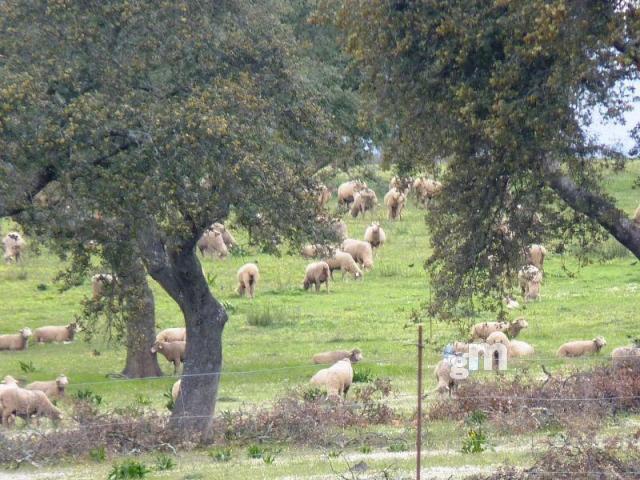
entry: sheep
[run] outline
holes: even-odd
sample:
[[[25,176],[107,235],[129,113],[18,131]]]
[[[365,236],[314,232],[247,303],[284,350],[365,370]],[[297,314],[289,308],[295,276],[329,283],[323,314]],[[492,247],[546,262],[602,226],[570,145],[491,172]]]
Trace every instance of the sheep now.
[[[373,251],[370,243],[363,241],[352,239],[345,239],[342,245],[342,251],[350,254],[357,263],[361,265],[363,269],[367,270],[373,268]]]
[[[526,302],[538,299],[540,294],[540,286],[543,276],[541,271],[536,267],[532,265],[526,265],[519,270],[518,277],[520,288],[525,301]]]
[[[529,355],[534,355],[534,348],[529,344],[523,341],[515,340],[513,339],[509,341],[508,355],[510,359],[512,357],[517,357]]]
[[[221,234],[223,242],[228,249],[234,248],[237,244],[234,237],[224,225],[220,223],[214,223],[209,229],[216,231]]]
[[[443,187],[442,183],[432,179],[424,178],[417,178],[412,185],[416,193],[416,202],[421,204],[426,207],[428,207],[432,199],[438,196],[442,191]]]
[[[377,197],[374,191],[369,189],[364,189],[356,193],[354,200],[351,206],[350,211],[352,217],[356,218],[360,215],[364,216],[367,211],[373,211],[378,202]]]
[[[640,365],[640,348],[635,346],[629,346],[627,347],[619,347],[613,350],[611,354],[613,367],[614,369],[621,368],[638,368]]]
[[[386,239],[386,235],[384,231],[380,226],[378,222],[374,222],[366,228],[364,236],[364,240],[370,244],[373,249],[380,247],[385,243]]]
[[[348,231],[347,226],[345,222],[341,220],[337,220],[332,223],[332,228],[335,233],[337,238],[342,241],[342,240],[346,239],[348,235]]]
[[[96,301],[100,300],[104,295],[106,288],[114,285],[115,279],[113,275],[109,274],[100,273],[92,276],[92,288],[93,300]]]
[[[238,285],[237,292],[240,296],[247,294],[249,298],[253,299],[255,294],[255,288],[260,278],[258,266],[253,263],[247,263],[240,268],[237,272]]]
[[[46,326],[35,329],[34,334],[35,341],[39,343],[62,342],[70,342],[74,340],[75,334],[81,330],[77,323],[73,322],[66,326]]]
[[[155,354],[158,352],[162,353],[168,361],[174,364],[174,374],[176,373],[184,360],[186,347],[186,341],[174,341],[172,342],[156,341],[151,348],[151,353]]]
[[[305,277],[303,283],[304,290],[308,290],[314,283],[316,292],[319,292],[321,284],[325,282],[327,292],[329,292],[329,280],[331,276],[331,272],[328,264],[322,260],[318,262],[314,262],[308,265],[305,271]]]
[[[18,380],[16,380],[13,376],[9,375],[6,375],[3,379],[0,386],[5,385],[3,386],[16,385],[18,384]]]
[[[28,347],[28,339],[32,336],[32,332],[30,328],[26,327],[20,329],[18,334],[0,335],[0,350],[26,350]]]
[[[640,226],[640,206],[637,206],[639,207],[635,210],[634,217],[633,219],[636,226]]]
[[[42,381],[32,382],[24,387],[28,390],[35,390],[44,392],[49,399],[58,399],[63,397],[65,393],[65,390],[69,383],[68,378],[64,374],[60,374],[55,380],[47,381]]]
[[[326,387],[329,398],[334,397],[339,397],[342,393],[345,398],[350,387],[353,381],[353,371],[350,359],[346,358],[336,362],[330,367],[319,371],[311,378],[310,382],[315,385]]]
[[[405,205],[405,195],[399,190],[393,187],[384,197],[384,203],[388,210],[388,219],[393,220],[402,219],[402,211]]]
[[[348,206],[354,202],[354,198],[356,193],[363,189],[367,188],[367,184],[358,180],[353,180],[344,183],[339,186],[337,194],[338,196],[338,204]]]
[[[317,204],[319,208],[324,208],[331,198],[332,197],[332,193],[326,185],[320,185],[318,194],[317,199]]]
[[[389,183],[389,190],[396,189],[402,193],[406,195],[410,191],[413,180],[411,177],[402,177],[394,176]]]
[[[547,254],[547,251],[544,246],[536,244],[532,244],[527,248],[526,255],[526,262],[531,265],[535,266],[537,268],[542,272],[543,270],[544,259]]]
[[[503,330],[507,335],[508,337],[512,339],[518,336],[519,333],[524,329],[528,328],[528,322],[523,318],[520,318],[508,323],[507,328]]]
[[[593,353],[598,353],[607,344],[603,337],[599,336],[591,340],[584,340],[567,342],[560,347],[557,352],[557,355],[561,357],[575,357]]]
[[[186,341],[186,328],[182,327],[175,327],[173,328],[168,328],[161,331],[156,335],[155,342],[171,342]]]
[[[53,405],[44,392],[35,390],[29,390],[16,387],[5,389],[0,395],[0,411],[2,411],[2,424],[8,427],[14,416],[19,416],[27,420],[32,416],[46,416],[53,420],[58,420],[62,419],[62,413]]]
[[[352,363],[356,363],[363,359],[360,349],[356,348],[350,351],[334,351],[324,352],[313,355],[312,359],[314,364],[333,364],[338,361],[345,359],[349,359]]]
[[[177,399],[180,392],[181,380],[182,379],[178,379],[173,385],[171,391],[173,401],[176,402]]]
[[[329,265],[331,278],[333,281],[333,270],[341,270],[343,279],[346,272],[349,273],[356,279],[361,278],[363,274],[361,270],[351,255],[343,251],[337,250],[332,257],[325,258],[324,261]]]
[[[224,241],[223,234],[211,227],[209,227],[203,234],[196,244],[202,256],[206,254],[213,256],[216,255],[221,259],[227,258],[229,252],[227,246]]]
[[[489,345],[500,344],[504,345],[508,348],[510,344],[510,341],[506,335],[506,334],[501,331],[493,331],[486,339],[486,343]]]
[[[318,254],[319,245],[317,244],[308,244],[303,246],[301,250],[301,255],[305,258],[315,258]]]
[[[10,231],[3,239],[4,255],[4,259],[6,263],[12,262],[16,262],[20,261],[23,255],[24,251],[26,247],[26,243],[20,233],[14,231]]]
[[[448,393],[450,397],[460,382],[451,376],[451,370],[452,366],[449,359],[442,359],[437,364],[434,370],[434,374],[437,381],[437,385],[435,391],[441,394]]]
[[[479,339],[485,340],[488,336],[494,332],[498,331],[500,332],[506,330],[509,325],[507,322],[500,321],[502,322],[486,322],[478,323],[472,326],[470,332],[472,340]]]
[[[508,296],[503,299],[503,300],[506,307],[511,310],[520,308],[520,304],[513,298],[509,296]]]

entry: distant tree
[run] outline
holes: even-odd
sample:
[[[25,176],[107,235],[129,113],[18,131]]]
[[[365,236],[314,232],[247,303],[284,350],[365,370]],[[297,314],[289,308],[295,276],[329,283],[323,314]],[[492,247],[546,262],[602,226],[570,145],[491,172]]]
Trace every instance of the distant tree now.
[[[480,296],[492,303],[501,300],[522,260],[524,248],[531,242],[554,238],[588,238],[604,229],[640,259],[640,230],[602,189],[599,180],[606,162],[593,160],[599,155],[621,161],[619,156],[592,140],[586,130],[593,108],[604,109],[607,117],[616,118],[629,106],[628,85],[640,75],[640,12],[637,1],[501,0],[462,1],[458,0],[348,0],[341,2],[326,0],[321,4],[316,18],[339,26],[345,46],[364,75],[364,91],[377,99],[377,106],[396,127],[395,135],[403,146],[404,158],[397,159],[405,168],[436,170],[435,159],[446,159],[443,194],[427,220],[432,230],[433,253],[429,261],[433,291],[432,312],[450,316],[460,305]]]
[[[222,362],[222,332],[228,316],[210,291],[195,252],[196,241],[211,223],[227,219],[232,211],[236,224],[251,229],[253,240],[265,250],[275,252],[282,243],[329,238],[328,217],[315,206],[316,185],[312,179],[319,158],[329,158],[342,148],[342,135],[334,126],[327,99],[329,85],[303,75],[313,60],[300,56],[300,46],[290,24],[282,20],[292,13],[286,1],[157,2],[143,1],[24,2],[11,0],[0,3],[0,120],[0,215],[28,221],[34,196],[55,179],[72,197],[80,219],[96,218],[117,222],[119,234],[105,240],[105,250],[132,244],[131,254],[125,259],[135,267],[138,257],[148,272],[177,303],[184,314],[188,338],[181,397],[172,413],[172,424],[182,435],[209,435]],[[131,284],[144,286],[140,277]]]

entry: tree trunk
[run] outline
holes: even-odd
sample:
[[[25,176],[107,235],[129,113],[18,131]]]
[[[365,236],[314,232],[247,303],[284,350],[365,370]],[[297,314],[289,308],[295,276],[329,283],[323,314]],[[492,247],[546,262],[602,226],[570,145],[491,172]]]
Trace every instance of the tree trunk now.
[[[162,375],[156,354],[152,354],[150,350],[155,340],[155,318],[154,297],[147,281],[145,268],[141,260],[137,259],[117,273],[124,297],[124,312],[126,324],[126,363],[122,374],[129,378],[157,377]]]

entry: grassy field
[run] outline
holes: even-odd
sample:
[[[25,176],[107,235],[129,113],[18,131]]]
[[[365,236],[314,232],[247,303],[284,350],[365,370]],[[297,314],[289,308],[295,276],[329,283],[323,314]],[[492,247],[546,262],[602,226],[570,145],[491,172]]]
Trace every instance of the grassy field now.
[[[366,359],[356,369],[370,369],[374,375],[391,377],[397,393],[391,404],[410,413],[415,402],[416,350],[416,329],[409,314],[429,297],[429,286],[422,265],[429,253],[428,228],[424,221],[424,212],[410,203],[401,222],[388,222],[383,208],[378,208],[372,218],[381,222],[389,241],[377,254],[374,268],[363,281],[343,280],[337,275],[329,294],[306,292],[301,288],[306,260],[294,254],[278,258],[261,254],[233,256],[224,261],[206,259],[203,264],[215,295],[232,306],[224,337],[224,363],[218,411],[269,402],[293,387],[305,384],[318,367],[310,364],[311,355],[319,351],[360,347]],[[640,270],[634,258],[610,241],[599,249],[611,260],[597,261],[579,270],[573,257],[564,260],[578,274],[571,279],[562,271],[560,259],[553,255],[546,260],[542,300],[513,312],[511,317],[524,316],[530,325],[519,337],[535,346],[537,357],[510,363],[510,372],[529,370],[538,376],[541,363],[552,369],[605,361],[612,349],[629,343],[628,335],[638,335],[637,319],[640,296]],[[0,375],[10,374],[26,380],[51,379],[63,372],[71,379],[70,392],[89,389],[102,396],[105,409],[142,401],[162,410],[166,401],[164,394],[176,379],[169,378],[173,368],[160,357],[166,378],[133,381],[110,379],[106,376],[123,368],[124,348],[101,341],[87,343],[81,339],[69,345],[32,345],[24,352],[0,352]],[[40,255],[30,254],[21,265],[0,265],[0,333],[13,333],[22,327],[69,323],[80,310],[79,302],[91,292],[88,278],[84,285],[60,294],[53,278],[64,264],[44,251]],[[179,455],[177,470],[153,474],[148,478],[303,478],[309,475],[332,475],[326,452],[287,447],[280,453],[272,466],[248,458],[244,452],[237,453],[229,463],[213,463],[205,452]],[[459,437],[465,431],[459,424],[429,424],[429,468],[440,468],[445,479],[449,468],[467,466],[482,468],[507,460],[516,464],[526,464],[531,453],[522,447],[537,440],[536,435],[526,439],[494,434],[495,451],[473,456],[459,455]],[[637,191],[630,188],[640,172],[640,163],[633,163],[622,173],[607,175],[604,186],[619,200],[621,207],[631,214],[639,202]],[[597,358],[561,361],[554,357],[559,344],[572,339],[589,339],[603,334],[609,344]],[[235,271],[247,261],[258,262],[262,275],[255,300],[240,299],[235,293]],[[442,323],[425,326],[429,342],[426,361],[430,367],[438,361],[443,345],[460,337],[457,328]],[[183,325],[180,312],[171,299],[153,282],[158,328]],[[405,452],[392,454],[380,446],[366,460],[372,470],[391,464],[400,471],[409,471],[412,463]],[[106,478],[111,463],[99,464],[63,465],[54,470],[69,478]],[[371,218],[359,219],[346,218],[350,237],[361,238]],[[6,478],[37,478],[38,472],[22,470]],[[256,316],[267,317],[270,324],[257,327],[249,323]],[[20,369],[20,362],[32,363],[36,371],[27,374]],[[492,313],[480,313],[475,321],[492,320]],[[426,388],[436,385],[429,367]],[[410,431],[391,432],[413,441]],[[344,459],[333,459],[338,470],[345,465]],[[239,231],[235,236],[243,244],[247,241]],[[10,224],[3,223],[1,232],[6,232]],[[356,451],[348,455],[368,457]]]

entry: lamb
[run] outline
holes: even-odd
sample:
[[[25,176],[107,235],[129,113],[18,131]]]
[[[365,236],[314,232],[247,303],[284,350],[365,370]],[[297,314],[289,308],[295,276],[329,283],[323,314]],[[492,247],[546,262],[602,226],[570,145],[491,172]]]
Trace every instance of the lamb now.
[[[18,334],[0,335],[0,350],[26,350],[28,347],[28,339],[32,336],[32,332],[30,328],[26,327],[20,329]]]
[[[232,235],[223,224],[219,223],[214,223],[209,229],[216,231],[221,234],[223,241],[228,250],[234,247],[238,244],[237,243]]]
[[[327,186],[323,185],[320,185],[319,191],[317,199],[317,204],[319,208],[324,208],[331,198],[332,197],[332,193]]]
[[[523,341],[516,340],[512,339],[509,343],[508,355],[510,359],[512,357],[517,357],[529,355],[534,355],[534,348],[529,344]]]
[[[319,371],[311,378],[310,382],[315,385],[326,387],[329,398],[339,397],[342,393],[345,398],[350,387],[353,381],[353,371],[350,359],[343,359],[338,361],[328,368]]]
[[[541,271],[536,267],[532,265],[526,265],[519,270],[518,277],[520,288],[525,301],[526,302],[538,299],[540,294],[540,286],[543,276]]]
[[[547,251],[544,246],[536,244],[532,244],[527,248],[526,257],[526,262],[531,265],[535,266],[537,268],[542,272],[543,270],[544,259],[547,254]]]
[[[104,295],[107,287],[113,287],[115,279],[113,275],[100,273],[92,276],[92,288],[93,300],[96,301],[100,300]]]
[[[5,236],[3,240],[4,254],[4,260],[8,263],[12,261],[16,262],[20,261],[23,255],[24,251],[26,247],[26,243],[20,233],[15,231],[11,231]]]
[[[176,327],[174,328],[168,328],[161,331],[156,335],[156,342],[169,342],[186,341],[186,328],[180,327]]]
[[[156,341],[150,350],[152,354],[159,352],[163,354],[168,361],[174,364],[174,374],[176,373],[184,360],[186,348],[186,341],[176,341],[170,342]]]
[[[345,252],[350,254],[357,263],[361,265],[363,269],[367,270],[373,268],[373,252],[371,244],[369,242],[352,239],[345,239],[342,245],[342,250]]]
[[[176,402],[177,399],[180,392],[181,380],[182,379],[178,379],[173,385],[171,391],[173,401]]]
[[[240,268],[237,272],[238,286],[236,291],[241,296],[247,295],[249,298],[253,299],[255,295],[255,288],[260,277],[259,274],[259,270],[257,265],[253,263],[247,263]]]
[[[360,215],[364,216],[367,211],[373,211],[378,202],[377,197],[374,191],[369,189],[364,189],[356,193],[353,202],[351,206],[350,211],[352,217],[356,218]]]
[[[354,198],[356,193],[363,189],[367,188],[367,184],[357,180],[353,180],[344,183],[339,186],[337,194],[338,196],[338,204],[348,206],[354,202]]]
[[[229,252],[227,246],[224,241],[223,234],[211,227],[207,228],[197,243],[197,247],[202,255],[208,254],[212,256],[217,255],[221,260],[227,257]]]
[[[603,337],[599,336],[591,340],[572,341],[564,344],[557,350],[557,355],[561,357],[575,357],[593,353],[598,353],[607,344]]]
[[[399,190],[393,187],[384,197],[384,203],[388,210],[388,220],[402,220],[402,211],[405,205],[405,195]]]
[[[613,350],[611,355],[614,369],[623,368],[636,368],[640,367],[640,348],[633,346],[626,347],[619,347]]]
[[[62,342],[72,342],[76,333],[81,330],[77,323],[73,322],[66,326],[46,326],[35,329],[34,334],[35,341],[39,343]]]
[[[69,383],[68,378],[64,374],[60,374],[55,380],[47,381],[39,381],[28,384],[25,388],[28,390],[35,390],[44,392],[49,399],[58,399],[63,397],[65,393],[65,390]]]
[[[448,359],[444,359],[439,361],[434,370],[434,373],[437,381],[437,385],[435,391],[441,394],[448,393],[450,397],[458,385],[459,380],[452,378],[451,373],[452,365]]]
[[[305,277],[303,283],[304,290],[308,290],[314,283],[316,292],[319,292],[321,284],[325,282],[327,292],[329,292],[329,281],[331,274],[329,266],[326,262],[322,261],[314,262],[308,265],[305,271]]]
[[[314,364],[333,364],[341,360],[345,359],[349,359],[351,363],[356,363],[363,359],[360,349],[356,348],[350,351],[334,351],[324,352],[313,355],[312,359]]]
[[[333,281],[333,270],[341,270],[343,279],[346,272],[349,273],[356,279],[361,278],[363,274],[361,270],[351,255],[343,251],[337,250],[332,257],[326,258],[323,260],[329,265],[331,278]]]
[[[44,392],[35,390],[35,391],[15,387],[4,390],[0,395],[0,411],[2,411],[2,421],[3,425],[8,427],[14,416],[19,416],[27,420],[32,416],[45,416],[53,420],[58,420],[62,419],[62,413],[53,405]]]
[[[378,222],[373,222],[365,231],[364,237],[365,241],[369,243],[373,249],[380,247],[385,243],[386,239],[386,235],[384,231],[380,226]]]

